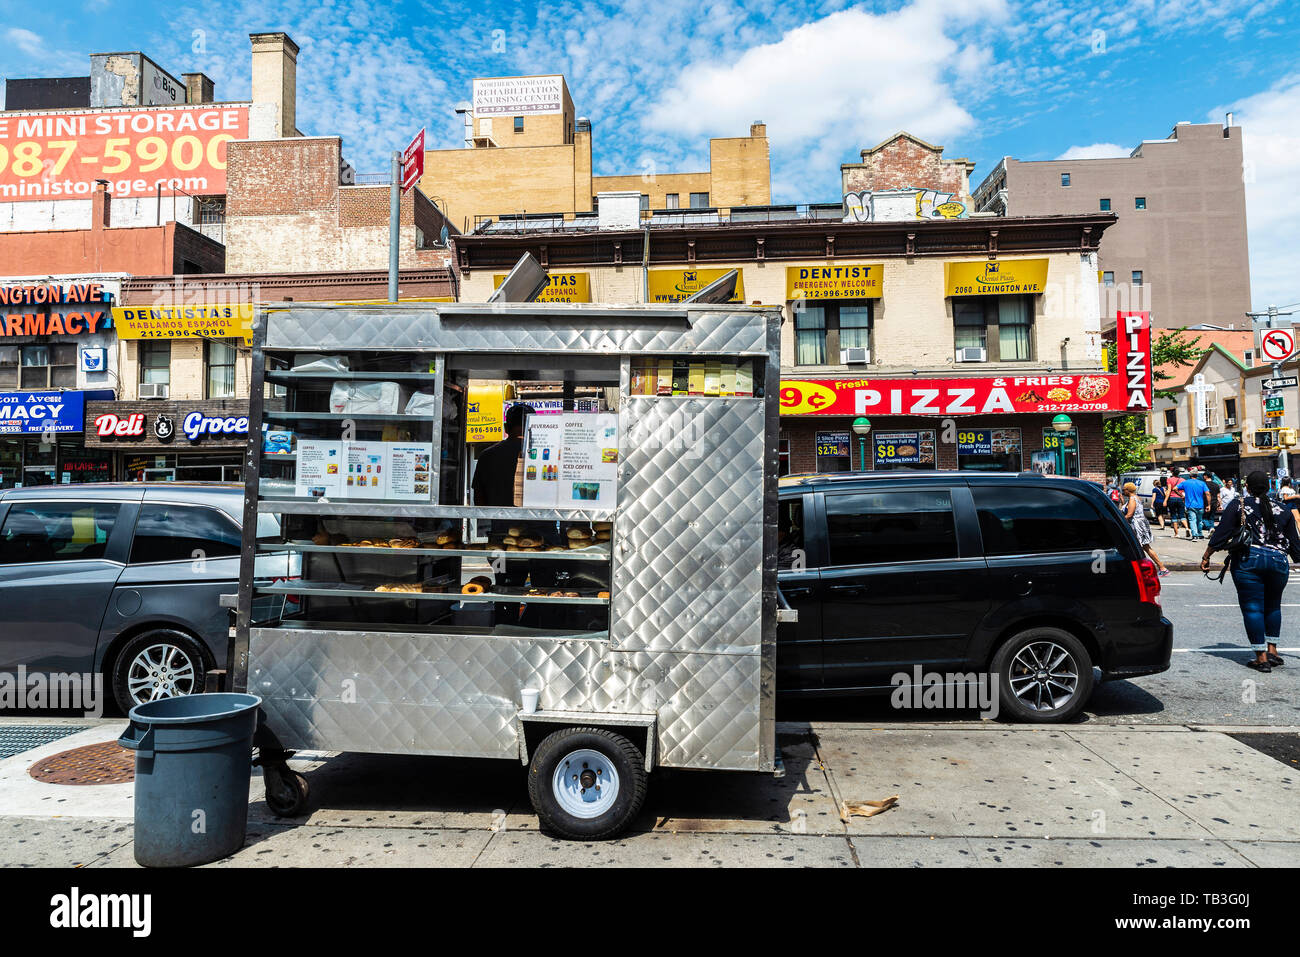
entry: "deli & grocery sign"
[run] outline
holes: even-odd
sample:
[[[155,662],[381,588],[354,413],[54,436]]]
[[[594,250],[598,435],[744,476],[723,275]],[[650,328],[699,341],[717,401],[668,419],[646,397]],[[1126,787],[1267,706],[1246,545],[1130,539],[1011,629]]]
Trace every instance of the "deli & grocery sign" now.
[[[781,380],[780,405],[782,415],[929,415],[946,416],[1031,413],[1050,413],[1127,411],[1124,378],[1116,374],[1064,375],[1059,374],[972,378],[946,378]]]

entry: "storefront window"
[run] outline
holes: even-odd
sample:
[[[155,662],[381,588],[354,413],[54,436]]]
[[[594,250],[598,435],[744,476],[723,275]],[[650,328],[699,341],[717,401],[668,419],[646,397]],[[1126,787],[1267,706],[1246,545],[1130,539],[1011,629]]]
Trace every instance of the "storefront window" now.
[[[822,305],[800,303],[795,306],[796,354],[796,363],[800,365],[826,365],[826,310]]]
[[[171,343],[167,341],[157,341],[149,342],[141,341],[139,347],[140,383],[169,385],[170,377]]]
[[[0,346],[0,389],[19,387],[19,349],[15,346]]]
[[[870,360],[872,309],[870,300],[835,302],[808,302],[800,300],[794,302],[791,307],[795,317],[796,343],[796,365],[849,364],[865,363]],[[851,354],[847,350],[862,350]]]
[[[964,471],[1001,472],[1018,472],[1022,470],[1022,434],[1019,428],[991,428],[972,426],[960,428],[957,433],[957,453],[958,469]]]
[[[851,470],[850,443],[850,434],[847,430],[836,432],[817,432],[815,437],[816,441],[816,471],[821,472],[845,472]]]
[[[76,345],[71,343],[55,343],[57,344],[20,346],[20,388],[71,388],[76,386],[76,373],[75,369]]]
[[[987,349],[986,361],[1032,361],[1033,299],[1028,296],[1000,295],[953,299],[954,345],[961,359],[963,349]]]
[[[210,340],[205,343],[207,355],[206,359],[207,369],[207,398],[226,398],[235,396],[235,368],[237,349],[234,340]]]
[[[936,452],[935,431],[930,430],[899,432],[901,431],[872,432],[873,469],[877,471],[912,470],[933,470],[936,466]]]
[[[1055,474],[1076,477],[1080,476],[1078,438],[1077,431],[1056,432],[1053,428],[1045,428],[1043,432],[1042,450],[1054,453],[1056,457]]]

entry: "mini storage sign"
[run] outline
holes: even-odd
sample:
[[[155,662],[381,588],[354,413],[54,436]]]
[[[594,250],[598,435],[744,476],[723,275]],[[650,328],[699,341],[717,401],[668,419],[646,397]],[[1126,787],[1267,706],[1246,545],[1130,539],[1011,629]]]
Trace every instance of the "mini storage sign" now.
[[[84,409],[84,393],[77,391],[61,391],[39,392],[0,392],[0,434],[80,433],[83,429]]]

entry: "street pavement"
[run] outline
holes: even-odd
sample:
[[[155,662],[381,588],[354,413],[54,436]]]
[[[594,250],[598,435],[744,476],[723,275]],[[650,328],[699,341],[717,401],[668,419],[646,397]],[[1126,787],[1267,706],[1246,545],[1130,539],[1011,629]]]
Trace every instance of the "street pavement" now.
[[[661,769],[653,775],[644,814],[629,834],[616,841],[588,844],[560,841],[541,833],[526,796],[524,769],[514,762],[350,754],[301,754],[292,762],[311,782],[310,814],[303,819],[277,820],[265,806],[259,773],[252,778],[248,844],[216,867],[305,866],[777,866],[1298,867],[1300,864],[1300,582],[1284,598],[1283,654],[1290,664],[1263,676],[1243,666],[1249,656],[1230,578],[1218,585],[1196,572],[1175,572],[1163,580],[1163,605],[1176,630],[1171,669],[1164,674],[1100,685],[1080,721],[1064,726],[1033,727],[986,720],[971,712],[898,712],[884,698],[780,703],[778,729],[786,776]],[[0,866],[132,867],[132,785],[64,786],[34,781],[26,770],[42,757],[115,738],[126,723],[120,718],[3,717],[0,723],[78,723],[84,731],[0,761]],[[899,795],[897,807],[872,817],[844,816],[846,805]]]

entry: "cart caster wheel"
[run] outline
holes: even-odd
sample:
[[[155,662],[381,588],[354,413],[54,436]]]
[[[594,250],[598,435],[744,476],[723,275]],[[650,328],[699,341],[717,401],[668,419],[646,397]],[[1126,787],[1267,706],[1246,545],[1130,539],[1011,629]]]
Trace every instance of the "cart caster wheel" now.
[[[266,792],[266,802],[271,811],[278,817],[295,817],[305,815],[309,796],[309,788],[306,778],[301,774],[282,766],[265,766],[263,770]]]
[[[632,823],[643,806],[647,785],[647,776],[641,751],[626,738],[605,730],[593,728],[567,728],[552,733],[541,742],[529,765],[529,797],[544,828],[560,836],[580,840],[599,840],[616,836]]]

